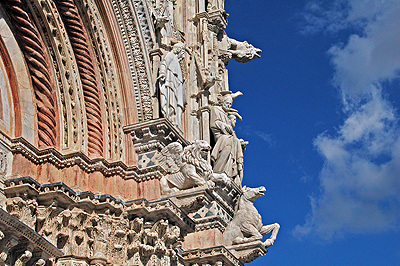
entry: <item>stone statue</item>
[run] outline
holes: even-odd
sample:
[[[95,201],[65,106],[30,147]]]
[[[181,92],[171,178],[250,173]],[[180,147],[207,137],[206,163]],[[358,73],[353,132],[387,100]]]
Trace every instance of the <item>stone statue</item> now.
[[[266,248],[273,245],[281,225],[277,223],[263,226],[261,216],[258,212],[253,203],[258,197],[263,197],[266,190],[265,187],[251,188],[244,186],[243,189],[243,194],[239,200],[235,214],[232,220],[227,227],[224,233],[224,244],[228,246],[242,244],[257,241],[261,241],[263,236],[269,233],[272,233],[269,239],[266,240],[263,244]]]
[[[210,127],[216,142],[211,154],[211,159],[213,162],[213,171],[216,173],[224,173],[229,177],[234,180],[235,183],[240,186],[243,178],[243,149],[247,143],[238,139],[233,129],[237,118],[241,119],[240,115],[238,115],[236,110],[231,109],[231,107],[234,99],[243,94],[240,92],[233,93],[229,91],[222,91],[219,96],[219,105],[211,107],[210,120]]]
[[[254,59],[255,58],[260,58],[260,56],[261,50],[248,43],[247,41],[241,42],[231,38],[228,38],[228,49],[227,49],[231,54],[232,52],[232,58],[236,60],[237,62],[241,63],[245,63],[250,61]]]
[[[213,186],[215,182],[227,183],[231,180],[224,174],[214,174],[212,169],[206,160],[208,153],[212,147],[204,140],[197,140],[183,149],[181,144],[177,142],[171,143],[162,149],[158,156],[159,164],[169,173],[160,180],[161,190],[161,194],[167,194],[181,190],[188,189],[197,186],[201,186],[208,185]]]
[[[182,124],[181,122],[182,114],[185,108],[186,103],[186,97],[185,86],[186,82],[179,62],[184,59],[186,45],[182,43],[178,43],[173,46],[172,51],[167,53],[165,57],[162,61],[159,70],[159,82],[160,98],[161,112],[164,117],[168,118],[182,130]]]

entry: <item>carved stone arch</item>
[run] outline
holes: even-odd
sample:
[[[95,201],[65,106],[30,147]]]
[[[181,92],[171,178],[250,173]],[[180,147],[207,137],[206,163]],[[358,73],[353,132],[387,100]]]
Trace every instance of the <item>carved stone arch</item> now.
[[[18,89],[16,81],[16,76],[8,50],[2,37],[0,31],[0,132],[11,138],[16,136],[20,136],[22,128],[20,104],[19,103]],[[2,16],[1,11],[0,12],[0,21]]]
[[[105,21],[113,19],[102,15],[101,5],[99,5],[93,0],[76,0],[76,4],[81,14],[82,19],[90,40],[93,49],[95,62],[97,67],[97,73],[99,77],[99,83],[101,91],[103,95],[102,107],[104,111],[104,134],[105,152],[104,157],[113,161],[122,160],[124,157],[124,134],[122,128],[124,124],[124,114],[122,111],[123,106],[121,100],[122,97],[120,81],[117,72],[116,61],[112,52],[112,45],[110,41],[109,33],[107,30]]]
[[[60,129],[57,134],[60,140],[60,151],[66,153],[76,151],[87,151],[86,142],[87,131],[85,106],[83,102],[84,97],[81,80],[79,77],[78,65],[74,59],[74,52],[70,42],[68,40],[68,35],[63,22],[54,1],[48,0],[29,0],[28,5],[37,25],[42,25],[38,28],[50,57],[51,66],[50,67],[53,74],[59,110]]]
[[[25,62],[29,71],[31,83],[29,87],[33,88],[34,100],[36,110],[32,109],[29,113],[36,113],[37,124],[34,128],[37,133],[37,141],[39,148],[52,147],[57,146],[57,129],[58,123],[57,104],[55,99],[55,95],[53,87],[51,73],[49,70],[49,62],[47,53],[40,35],[36,26],[28,13],[26,5],[20,0],[5,0],[2,5],[12,26],[10,27],[16,37],[16,40],[24,56]]]
[[[82,85],[85,105],[87,129],[88,133],[87,138],[87,146],[89,157],[101,157],[104,153],[104,127],[103,100],[99,83],[99,78],[91,44],[87,31],[77,7],[73,0],[56,0],[56,5],[60,14],[68,34],[68,37],[74,52],[74,60],[76,60]]]
[[[127,57],[133,88],[137,112],[138,122],[143,122],[154,118],[153,111],[154,108],[152,98],[155,92],[152,80],[150,59],[149,58],[149,53],[140,23],[139,17],[137,13],[135,5],[131,1],[117,0],[112,0],[112,5],[124,45],[125,52]],[[152,23],[147,20],[146,19],[147,23]]]
[[[0,7],[0,33],[2,45],[2,56],[9,57],[11,66],[9,77],[15,74],[15,81],[10,80],[10,84],[12,91],[13,102],[15,117],[15,134],[9,137],[23,137],[32,143],[35,143],[35,128],[36,118],[34,112],[35,108],[34,97],[31,81],[29,74],[28,66],[26,65],[24,56],[10,27],[7,22],[4,15],[4,9]],[[18,72],[18,80],[16,78]]]

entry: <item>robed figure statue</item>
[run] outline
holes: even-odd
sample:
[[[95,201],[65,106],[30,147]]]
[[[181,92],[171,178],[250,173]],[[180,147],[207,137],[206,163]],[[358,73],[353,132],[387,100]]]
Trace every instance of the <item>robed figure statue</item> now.
[[[220,93],[219,104],[211,108],[210,119],[210,127],[216,142],[211,154],[211,159],[213,163],[213,169],[214,173],[224,173],[233,180],[236,184],[240,186],[243,178],[243,151],[248,142],[243,141],[242,139],[238,139],[233,128],[236,122],[236,118],[242,119],[235,109],[231,109],[232,103],[235,98],[243,94],[240,92],[233,94],[229,91]]]
[[[180,61],[184,59],[185,51],[185,44],[181,43],[176,43],[173,47],[172,51],[168,52],[162,61],[159,70],[159,75],[160,103],[162,116],[171,120],[171,122],[176,125],[182,130],[182,114],[186,105],[185,80],[180,63]]]

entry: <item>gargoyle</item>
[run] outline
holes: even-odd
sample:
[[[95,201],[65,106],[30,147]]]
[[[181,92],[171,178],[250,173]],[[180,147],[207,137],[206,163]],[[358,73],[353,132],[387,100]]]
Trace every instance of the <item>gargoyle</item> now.
[[[280,229],[280,225],[277,223],[263,226],[261,216],[258,212],[253,203],[258,197],[263,197],[266,190],[265,187],[251,188],[244,186],[243,189],[243,194],[240,199],[237,206],[237,210],[232,220],[227,227],[224,233],[224,244],[228,246],[242,244],[260,240],[265,235],[272,232],[271,236],[262,244],[266,247],[272,246]]]
[[[205,140],[196,140],[183,149],[182,145],[180,143],[176,142],[171,143],[162,149],[158,156],[159,164],[169,173],[165,177],[161,178],[160,182],[162,194],[167,194],[181,190],[188,189],[197,186],[204,186],[206,185],[213,186],[214,182],[218,182],[227,184],[231,180],[224,174],[217,174],[213,173],[211,166],[206,160],[208,153],[211,149],[211,147]]]
[[[241,63],[245,63],[250,61],[254,59],[255,58],[260,58],[261,49],[256,48],[252,45],[247,42],[248,41],[241,42],[231,38],[228,38],[228,49],[227,49],[231,54],[232,52],[232,58],[236,60],[237,62]]]

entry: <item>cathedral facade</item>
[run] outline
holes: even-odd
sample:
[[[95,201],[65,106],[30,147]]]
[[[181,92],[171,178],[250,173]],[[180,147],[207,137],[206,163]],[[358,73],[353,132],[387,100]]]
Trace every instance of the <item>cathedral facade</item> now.
[[[266,254],[268,248],[274,244],[280,224],[264,225],[253,202],[265,192],[265,187],[253,188],[242,187],[244,150],[248,142],[238,137],[234,130],[237,119],[242,119],[238,111],[232,108],[233,101],[243,93],[229,90],[227,66],[231,59],[244,63],[260,57],[261,51],[245,41],[241,42],[227,36],[225,32],[228,14],[224,10],[224,0],[1,0],[0,5],[0,263],[7,266],[54,265],[64,266],[107,265],[240,266]]]

